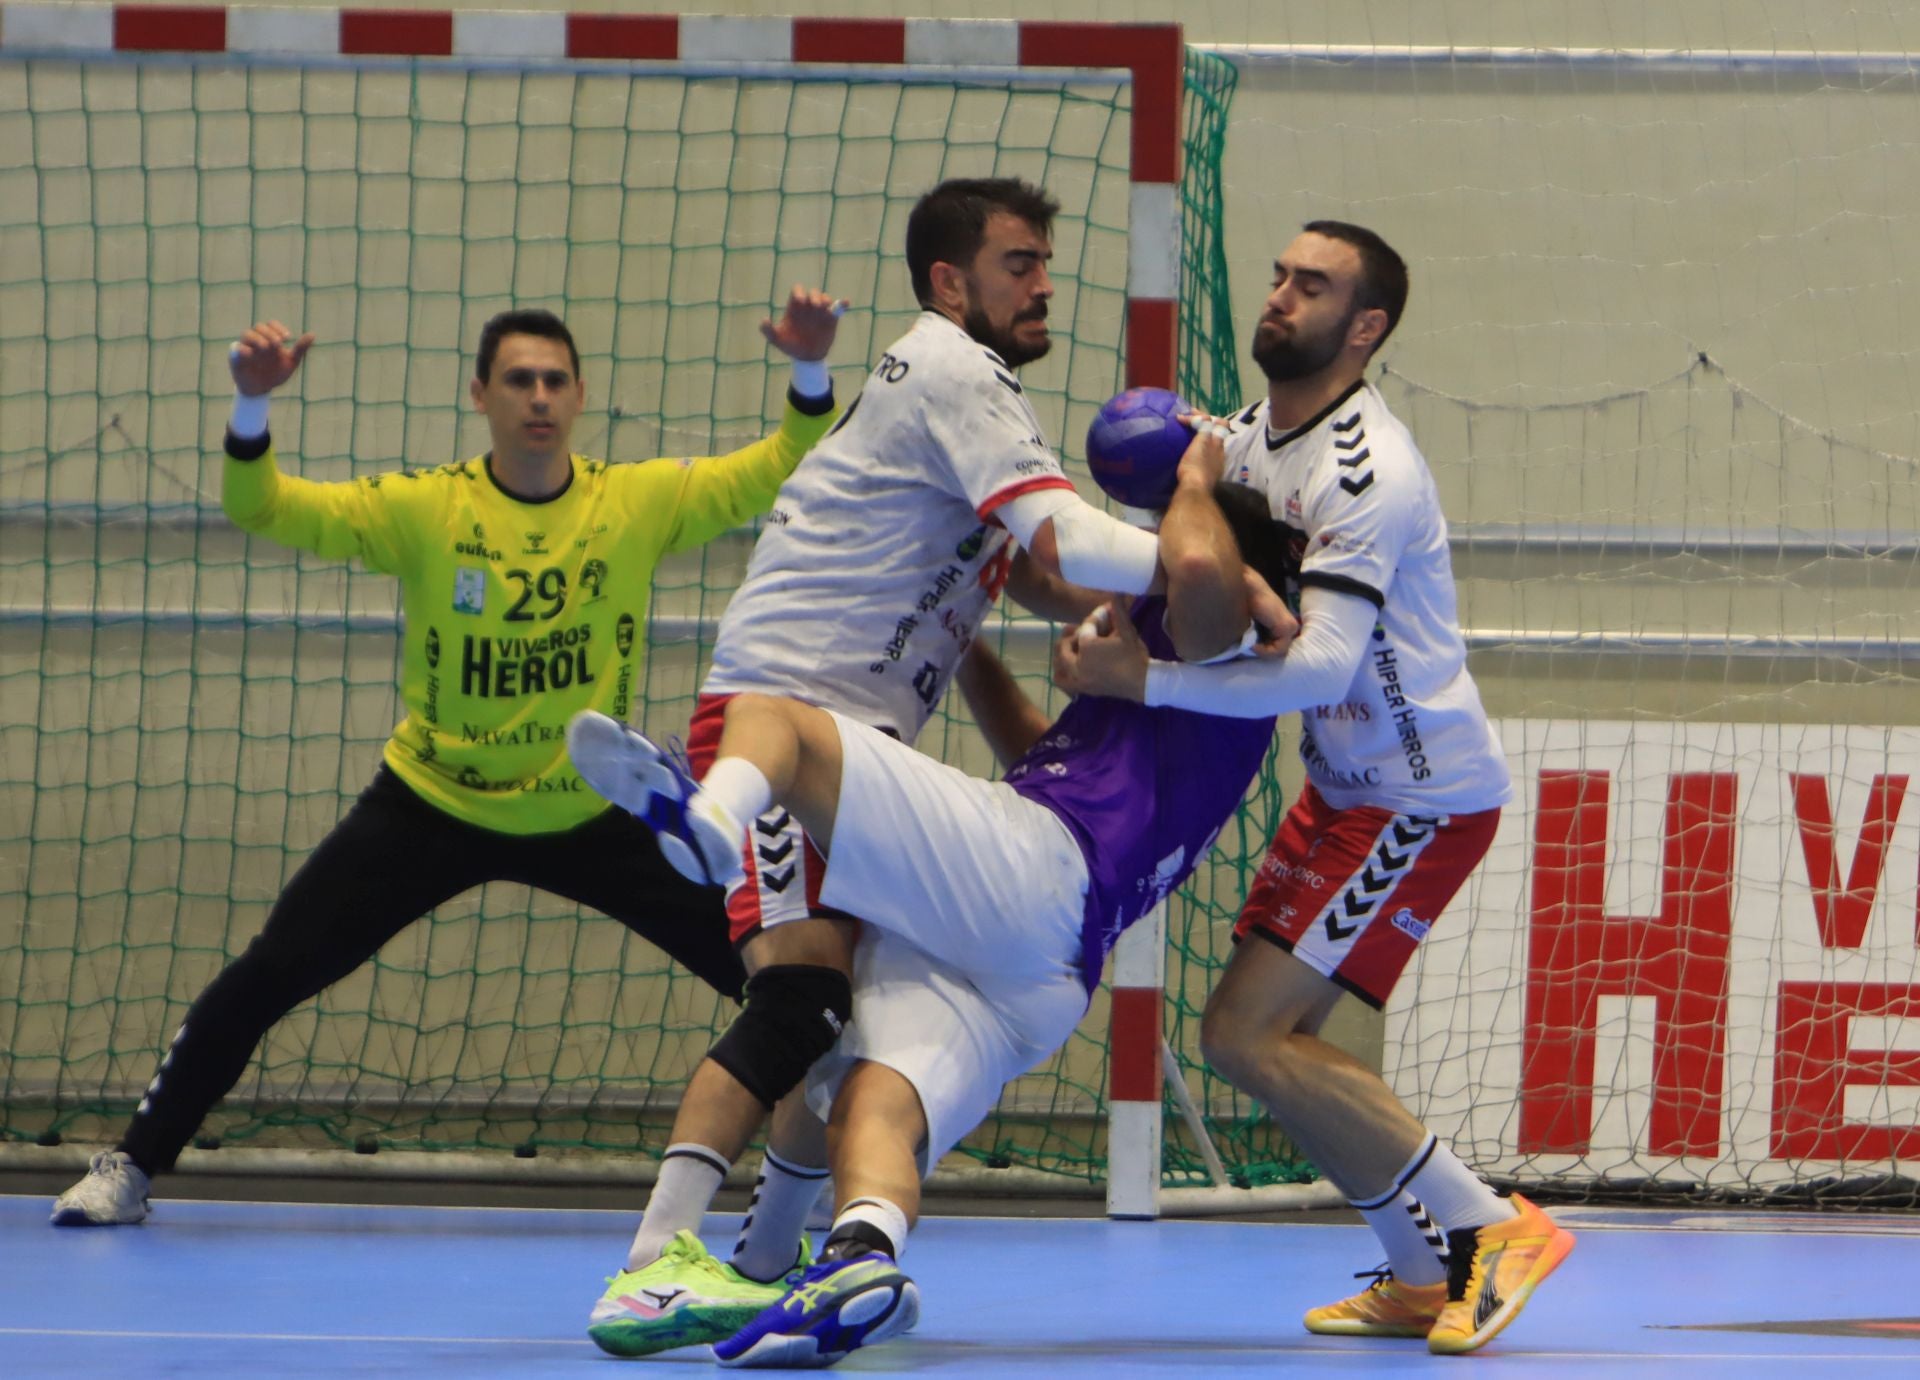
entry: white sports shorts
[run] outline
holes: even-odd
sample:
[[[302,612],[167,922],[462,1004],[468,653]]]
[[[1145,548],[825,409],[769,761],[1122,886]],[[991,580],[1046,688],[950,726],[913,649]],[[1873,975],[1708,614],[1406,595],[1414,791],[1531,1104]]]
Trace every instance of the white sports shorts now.
[[[820,901],[866,922],[855,960],[853,1019],[836,1050],[810,1077],[810,1102],[823,1113],[848,1068],[858,1059],[887,1065],[914,1084],[930,1126],[923,1172],[990,1113],[1006,1083],[1052,1055],[1073,1031],[1088,1005],[1080,970],[1080,935],[1088,877],[1082,850],[1055,814],[1005,785],[969,776],[858,722],[833,713],[844,751],[841,790]]]

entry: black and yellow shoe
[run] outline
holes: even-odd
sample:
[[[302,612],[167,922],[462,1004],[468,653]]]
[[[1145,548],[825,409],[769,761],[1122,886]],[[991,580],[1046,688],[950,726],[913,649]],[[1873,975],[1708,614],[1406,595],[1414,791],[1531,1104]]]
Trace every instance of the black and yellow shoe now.
[[[1447,1301],[1427,1337],[1430,1351],[1437,1354],[1459,1354],[1477,1351],[1517,1317],[1537,1287],[1572,1251],[1576,1239],[1526,1199],[1516,1194],[1510,1200],[1518,1210],[1513,1218],[1493,1225],[1448,1232],[1449,1272]]]

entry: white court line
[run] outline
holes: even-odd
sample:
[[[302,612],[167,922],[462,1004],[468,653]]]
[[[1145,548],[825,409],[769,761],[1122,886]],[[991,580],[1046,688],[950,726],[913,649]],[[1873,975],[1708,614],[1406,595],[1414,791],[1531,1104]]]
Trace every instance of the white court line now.
[[[1920,1237],[1920,1218],[1885,1213],[1868,1216],[1801,1211],[1696,1209],[1697,1220],[1686,1220],[1681,1209],[1600,1207],[1568,1204],[1550,1214],[1558,1223],[1579,1231],[1847,1237]],[[640,1208],[518,1206],[205,1198],[159,1198],[155,1207],[309,1209],[332,1211],[392,1211],[400,1213],[597,1215],[636,1218]],[[1362,1223],[1287,1221],[1282,1210],[1265,1213],[1250,1208],[1247,1215],[1267,1218],[1252,1222],[1220,1217],[1198,1218],[1162,1217],[1150,1222],[1127,1222],[1128,1229],[1151,1226],[1188,1229],[1279,1227],[1290,1229],[1352,1230]],[[1083,1223],[1107,1226],[1112,1220],[1101,1214],[1038,1218],[1023,1215],[929,1213],[923,1222]],[[744,1215],[738,1210],[711,1213],[710,1218],[725,1222]],[[44,1194],[6,1193],[0,1199],[44,1199]],[[1643,1213],[1653,1221],[1621,1220]],[[726,1226],[713,1231],[722,1236],[735,1228]]]
[[[1787,1236],[1920,1236],[1920,1218],[1887,1213],[1868,1216],[1800,1211],[1697,1209],[1700,1222],[1675,1219],[1681,1209],[1600,1207],[1568,1204],[1550,1214],[1558,1223],[1575,1230]],[[381,1211],[412,1213],[593,1215],[637,1218],[641,1208],[518,1206],[208,1198],[158,1198],[154,1206]],[[1286,1221],[1283,1209],[1265,1213],[1250,1208],[1247,1215],[1270,1219],[1252,1222],[1220,1217],[1200,1218],[1162,1217],[1150,1222],[1128,1222],[1129,1229],[1148,1226],[1206,1229],[1256,1226],[1349,1231],[1363,1223]],[[1100,1214],[1039,1218],[1021,1215],[931,1213],[922,1221],[1109,1224],[1112,1220]],[[45,1199],[45,1194],[0,1193],[0,1199]],[[744,1215],[739,1210],[710,1213],[722,1222]],[[1617,1219],[1641,1213],[1660,1220],[1634,1221]],[[1585,1213],[1606,1214],[1616,1220],[1590,1220]],[[722,1235],[734,1228],[724,1227],[713,1234]]]

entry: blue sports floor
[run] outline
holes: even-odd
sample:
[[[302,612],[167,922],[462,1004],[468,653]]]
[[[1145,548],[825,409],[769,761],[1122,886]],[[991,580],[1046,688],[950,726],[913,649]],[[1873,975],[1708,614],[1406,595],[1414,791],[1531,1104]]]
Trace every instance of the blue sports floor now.
[[[1299,1311],[1347,1292],[1352,1271],[1378,1259],[1370,1235],[1360,1226],[1111,1223],[1103,1220],[930,1219],[915,1236],[904,1263],[924,1291],[920,1330],[843,1363],[840,1374],[1026,1377],[1170,1377],[1242,1374],[1589,1376],[1801,1376],[1824,1368],[1864,1376],[1920,1375],[1920,1218],[1656,1213],[1567,1209],[1557,1215],[1580,1236],[1579,1248],[1502,1337],[1472,1358],[1431,1358],[1420,1343],[1312,1338],[1298,1326]],[[0,1376],[216,1376],[605,1377],[646,1367],[666,1376],[720,1374],[700,1352],[621,1362],[601,1355],[584,1337],[585,1314],[623,1253],[636,1219],[629,1213],[326,1206],[164,1201],[144,1227],[52,1230],[45,1198],[0,1197]],[[715,1217],[709,1241],[726,1246],[738,1219]]]

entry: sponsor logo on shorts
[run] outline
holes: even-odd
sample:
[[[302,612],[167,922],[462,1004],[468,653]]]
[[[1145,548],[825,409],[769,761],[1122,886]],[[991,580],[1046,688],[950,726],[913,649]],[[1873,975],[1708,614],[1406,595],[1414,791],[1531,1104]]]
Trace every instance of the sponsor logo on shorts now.
[[[1269,855],[1263,862],[1260,868],[1261,873],[1274,880],[1322,890],[1326,885],[1326,878],[1321,874],[1303,865],[1291,863],[1283,858]]]
[[[1415,917],[1409,908],[1403,907],[1390,917],[1390,922],[1393,926],[1417,941],[1424,940],[1430,929],[1432,922]]]

